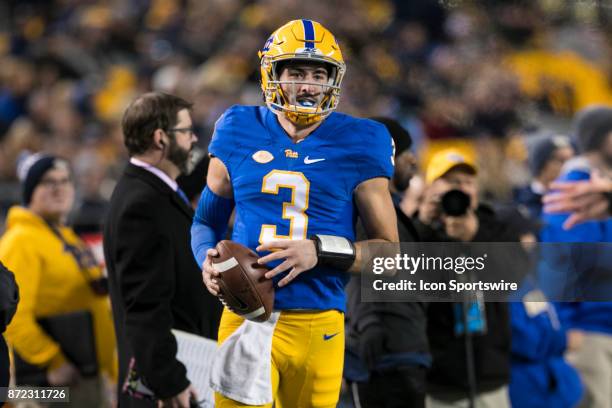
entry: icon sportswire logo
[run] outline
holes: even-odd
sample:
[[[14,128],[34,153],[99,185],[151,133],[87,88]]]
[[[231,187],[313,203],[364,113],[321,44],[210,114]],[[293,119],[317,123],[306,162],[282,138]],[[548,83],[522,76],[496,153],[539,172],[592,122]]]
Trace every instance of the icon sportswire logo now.
[[[326,159],[324,158],[314,159],[310,159],[309,156],[306,156],[304,159],[304,164],[311,164],[323,161]]]

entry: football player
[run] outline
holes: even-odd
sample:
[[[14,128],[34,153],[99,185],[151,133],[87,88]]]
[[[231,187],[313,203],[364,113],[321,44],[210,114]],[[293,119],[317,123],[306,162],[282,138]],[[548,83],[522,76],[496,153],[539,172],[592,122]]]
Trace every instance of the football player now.
[[[269,38],[261,51],[261,86],[267,107],[249,106],[234,106],[227,110],[217,122],[209,150],[211,158],[206,187],[201,197],[192,228],[192,247],[197,260],[203,267],[203,281],[211,293],[218,294],[217,275],[211,264],[211,257],[217,256],[214,246],[223,237],[232,209],[236,209],[232,239],[263,254],[259,261],[271,268],[266,277],[274,280],[276,289],[274,309],[280,312],[271,340],[271,385],[275,407],[336,407],[343,372],[345,287],[349,272],[359,273],[364,265],[364,247],[369,242],[398,242],[396,219],[388,187],[389,179],[393,174],[393,144],[385,126],[377,122],[334,112],[338,104],[345,67],[340,48],[333,34],[316,21],[294,19],[278,29]],[[243,318],[225,309],[219,329],[220,345],[243,324]],[[216,407],[256,406],[248,399],[216,393]],[[355,242],[354,225],[358,213],[371,240]]]

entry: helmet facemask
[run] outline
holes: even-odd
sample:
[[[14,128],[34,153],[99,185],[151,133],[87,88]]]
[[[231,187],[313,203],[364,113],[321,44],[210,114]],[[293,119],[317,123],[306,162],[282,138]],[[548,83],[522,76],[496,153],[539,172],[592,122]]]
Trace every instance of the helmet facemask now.
[[[276,113],[282,113],[291,121],[298,125],[307,125],[319,122],[335,110],[339,101],[341,77],[344,70],[329,62],[323,62],[328,73],[328,79],[326,83],[307,81],[280,80],[282,70],[291,62],[302,62],[306,64],[310,62],[322,62],[316,59],[300,59],[294,58],[270,62],[269,72],[271,75],[265,90],[265,97],[268,107]],[[299,93],[301,86],[306,86],[314,91],[312,94]]]

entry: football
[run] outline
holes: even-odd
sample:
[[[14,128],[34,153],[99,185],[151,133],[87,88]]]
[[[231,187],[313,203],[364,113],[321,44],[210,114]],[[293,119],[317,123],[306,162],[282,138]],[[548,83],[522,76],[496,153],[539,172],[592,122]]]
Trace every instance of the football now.
[[[269,268],[257,263],[258,255],[250,249],[238,243],[228,240],[222,240],[217,245],[218,256],[212,259],[213,268],[220,273],[217,280],[220,290],[219,297],[222,303],[231,311],[249,320],[260,322],[268,320],[273,310],[274,298],[274,289],[272,280],[264,277]]]

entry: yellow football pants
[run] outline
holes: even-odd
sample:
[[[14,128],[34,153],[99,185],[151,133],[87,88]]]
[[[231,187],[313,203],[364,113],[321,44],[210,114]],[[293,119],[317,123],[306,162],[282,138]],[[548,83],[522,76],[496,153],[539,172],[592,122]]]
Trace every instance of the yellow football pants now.
[[[271,374],[274,403],[275,408],[328,408],[336,407],[340,391],[344,354],[344,314],[336,310],[326,311],[282,311],[274,330],[272,345],[272,356]],[[242,324],[244,319],[225,309],[222,316],[219,331],[219,345]],[[215,407],[220,408],[251,407],[232,400],[215,392]],[[271,403],[259,407],[272,408]]]

